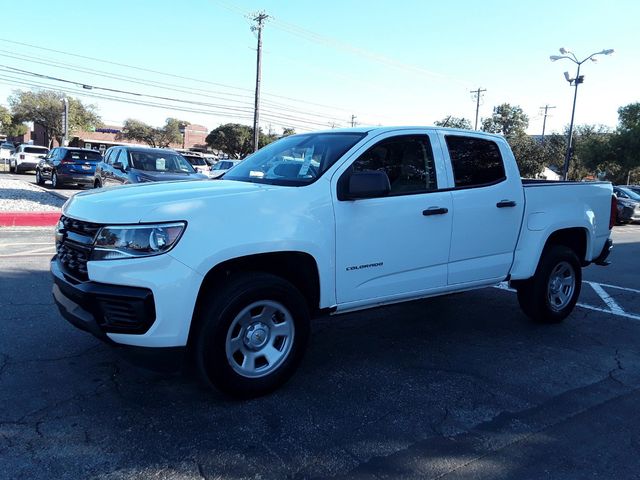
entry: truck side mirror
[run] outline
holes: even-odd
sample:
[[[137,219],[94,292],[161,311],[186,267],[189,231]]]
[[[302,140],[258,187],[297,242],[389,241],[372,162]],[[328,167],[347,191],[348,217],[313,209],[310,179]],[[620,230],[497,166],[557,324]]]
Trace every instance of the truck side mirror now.
[[[114,162],[113,164],[113,168],[121,171],[124,172],[125,170],[124,166],[122,162]]]
[[[382,197],[387,196],[390,192],[390,182],[386,172],[380,171],[365,171],[363,172],[354,172],[342,179],[343,187],[338,196],[338,200],[351,200]]]

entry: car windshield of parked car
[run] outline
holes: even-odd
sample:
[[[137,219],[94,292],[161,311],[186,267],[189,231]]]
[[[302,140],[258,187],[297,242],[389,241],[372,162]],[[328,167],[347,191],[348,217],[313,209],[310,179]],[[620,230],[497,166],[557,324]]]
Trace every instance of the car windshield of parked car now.
[[[224,179],[258,183],[263,183],[280,185],[301,186],[312,183],[318,178],[361,139],[367,134],[362,133],[344,132],[305,134],[286,137],[270,144],[248,157],[226,174]]]
[[[171,173],[196,173],[194,169],[188,161],[182,156],[172,152],[152,152],[130,151],[131,167],[140,170],[162,173],[164,172]]]
[[[39,154],[45,154],[49,153],[47,148],[39,147],[25,147],[23,151],[26,153]]]
[[[621,192],[622,192],[632,200],[640,202],[640,194],[639,194],[628,188],[618,187]]]
[[[98,162],[102,160],[102,157],[100,153],[96,151],[80,150],[82,151],[74,150],[68,150],[65,156],[65,160],[82,161]]]
[[[228,170],[233,166],[233,162],[229,161],[222,161],[217,164],[215,169],[218,170]]]

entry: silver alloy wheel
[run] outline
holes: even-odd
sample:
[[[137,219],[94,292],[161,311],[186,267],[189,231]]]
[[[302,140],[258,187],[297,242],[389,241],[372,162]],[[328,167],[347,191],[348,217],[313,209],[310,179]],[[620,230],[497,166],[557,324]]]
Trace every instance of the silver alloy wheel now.
[[[228,330],[225,346],[225,350],[228,362],[235,372],[242,376],[250,378],[258,378],[263,377],[273,372],[282,365],[290,353],[293,344],[295,332],[293,318],[288,309],[281,303],[270,300],[263,300],[252,303],[239,312],[233,320]]]
[[[550,308],[554,311],[559,311],[566,307],[570,302],[576,287],[576,277],[574,269],[570,263],[563,261],[555,266],[549,278],[547,289],[547,296]]]

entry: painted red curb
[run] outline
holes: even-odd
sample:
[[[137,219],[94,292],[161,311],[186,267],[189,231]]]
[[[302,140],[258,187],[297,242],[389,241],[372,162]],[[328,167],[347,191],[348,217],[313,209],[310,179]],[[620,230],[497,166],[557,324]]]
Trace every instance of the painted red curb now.
[[[53,226],[57,224],[61,214],[60,212],[0,212],[0,226],[8,227],[19,226]]]

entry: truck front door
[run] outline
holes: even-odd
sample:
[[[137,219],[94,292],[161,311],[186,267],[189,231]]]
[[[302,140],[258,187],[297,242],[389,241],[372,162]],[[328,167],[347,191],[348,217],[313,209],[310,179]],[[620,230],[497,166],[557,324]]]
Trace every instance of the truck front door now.
[[[382,135],[363,147],[355,160],[341,167],[332,178],[336,227],[336,296],[340,309],[356,308],[375,299],[382,303],[420,295],[446,286],[449,245],[452,223],[452,201],[450,192],[437,192],[438,185],[447,182],[441,149],[431,147],[438,144],[436,134],[418,130],[408,131]],[[388,196],[353,200],[338,200],[337,190],[341,181],[345,181],[352,172],[385,171],[389,179],[391,190]]]

